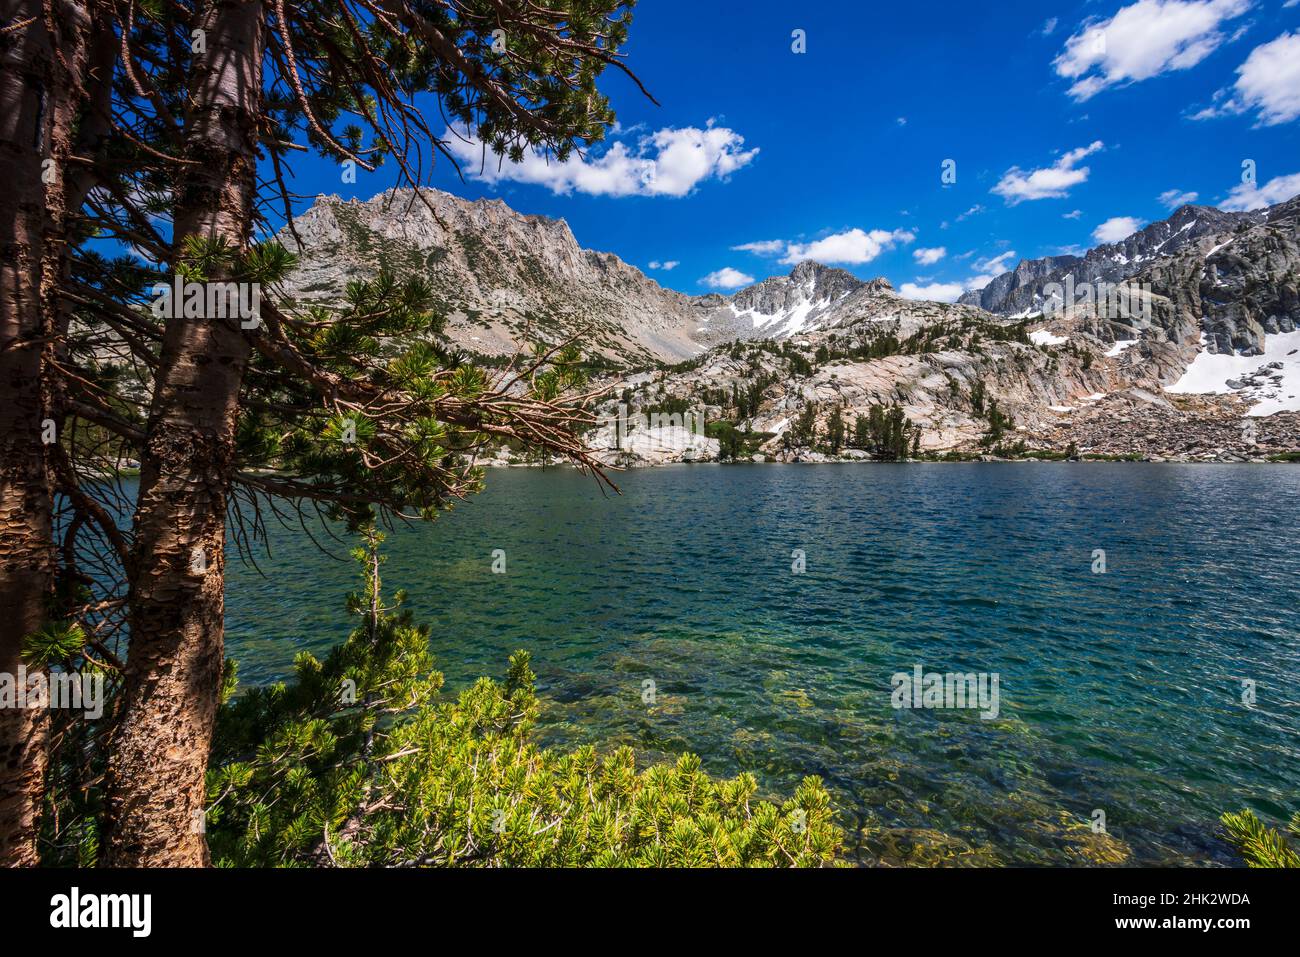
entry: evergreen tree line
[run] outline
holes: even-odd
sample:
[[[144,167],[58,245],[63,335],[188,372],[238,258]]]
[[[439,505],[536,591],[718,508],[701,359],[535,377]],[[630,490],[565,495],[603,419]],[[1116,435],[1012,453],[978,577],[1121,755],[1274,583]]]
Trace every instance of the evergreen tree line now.
[[[866,451],[876,461],[899,461],[920,456],[921,427],[906,417],[904,409],[896,402],[888,406],[877,403],[870,406],[865,414],[855,414],[851,430],[847,425],[842,407],[834,406],[827,417],[825,429],[819,433],[817,427],[818,407],[813,403],[806,403],[783,434],[783,448],[788,452],[798,448],[809,448],[838,456],[846,448]]]
[[[894,461],[919,457],[920,450],[921,428],[907,419],[901,406],[896,403],[890,406],[874,405],[870,407],[866,416],[860,414],[855,417],[852,442],[854,447],[871,452],[874,458],[881,461]]]

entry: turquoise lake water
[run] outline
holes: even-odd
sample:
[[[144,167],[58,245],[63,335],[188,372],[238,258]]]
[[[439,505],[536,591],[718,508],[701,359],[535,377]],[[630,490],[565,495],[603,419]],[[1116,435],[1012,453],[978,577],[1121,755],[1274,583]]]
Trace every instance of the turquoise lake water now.
[[[821,774],[834,795],[852,858],[867,863],[1065,864],[1121,859],[1130,864],[1239,864],[1216,830],[1220,812],[1245,807],[1278,821],[1300,807],[1300,467],[1058,463],[984,464],[682,466],[619,474],[622,496],[602,495],[593,481],[568,470],[492,470],[485,492],[428,526],[399,528],[388,535],[385,587],[406,589],[417,619],[431,624],[432,648],[454,694],[481,674],[501,675],[511,650],[529,648],[545,705],[542,735],[547,744],[633,745],[647,762],[692,749],[715,774],[753,771],[767,794],[790,789],[804,774]],[[322,653],[350,629],[342,599],[356,581],[354,564],[321,554],[301,531],[274,528],[261,574],[232,560],[227,589],[227,645],[245,684],[277,680],[302,648]],[[986,721],[974,710],[898,710],[891,706],[891,676],[920,664],[926,671],[996,673],[1000,714]],[[1088,825],[1101,810],[1109,837],[1099,840]],[[493,549],[505,550],[506,574],[492,574]],[[1242,703],[1243,679],[1255,682],[1254,707]],[[795,548],[806,554],[804,574],[791,571]],[[1106,573],[1093,573],[1097,549],[1105,550]],[[654,704],[642,701],[645,681],[654,681]]]

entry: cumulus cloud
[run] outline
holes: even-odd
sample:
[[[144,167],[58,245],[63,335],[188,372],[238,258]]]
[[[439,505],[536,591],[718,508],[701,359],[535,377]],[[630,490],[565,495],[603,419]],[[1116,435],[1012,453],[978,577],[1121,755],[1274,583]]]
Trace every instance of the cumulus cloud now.
[[[785,249],[786,243],[782,240],[769,240],[752,242],[730,247],[734,251],[743,251],[762,256],[774,256],[779,254]]]
[[[1216,104],[1193,115],[1193,119],[1206,119],[1219,116],[1255,111],[1259,126],[1279,125],[1300,118],[1300,32],[1284,34],[1272,41],[1255,48],[1236,72],[1238,76],[1233,86],[1216,93]]]
[[[956,301],[964,291],[962,285],[955,283],[936,283],[927,284],[903,283],[899,290],[901,296],[906,299],[945,302],[951,303]]]
[[[1104,145],[1099,139],[1089,145],[1065,152],[1051,167],[1035,169],[1027,172],[1017,167],[1010,168],[992,189],[992,193],[1003,197],[1006,203],[1013,206],[1025,201],[1066,197],[1070,188],[1086,181],[1090,174],[1090,167],[1079,167],[1078,163],[1088,156],[1102,149]]]
[[[648,264],[651,269],[656,270],[670,271],[679,265],[680,261],[670,260],[665,261],[652,261]]]
[[[1183,191],[1176,189],[1171,189],[1161,193],[1158,199],[1161,204],[1171,210],[1186,204],[1194,203],[1200,196],[1196,191]]]
[[[754,283],[754,277],[731,267],[724,267],[701,278],[700,283],[713,289],[726,290],[736,289]]]
[[[766,257],[779,257],[781,263],[791,265],[808,260],[813,260],[826,264],[841,264],[858,265],[872,261],[885,251],[914,241],[915,235],[912,231],[901,229],[891,231],[879,229],[867,230],[854,228],[805,243],[782,240],[755,241],[731,247],[733,251],[743,251]]]
[[[1073,81],[1068,94],[1082,102],[1111,87],[1193,67],[1231,38],[1220,29],[1228,21],[1245,14],[1253,0],[1140,0],[1121,9],[1110,19],[1085,21],[1053,62],[1057,75]]]
[[[1068,213],[1062,214],[1063,218],[1071,220],[1076,220],[1082,217],[1082,210],[1076,209]]]
[[[945,257],[947,253],[946,247],[937,247],[933,248],[919,248],[913,251],[913,257],[920,265],[931,265],[939,261]]]
[[[1118,242],[1130,236],[1142,226],[1142,222],[1134,217],[1112,217],[1101,224],[1092,232],[1093,239],[1100,243],[1113,243]]]
[[[898,244],[907,244],[915,240],[915,234],[905,230],[888,231],[879,229],[864,231],[858,227],[808,243],[789,243],[780,262],[787,264],[795,264],[809,259],[828,264],[863,264],[871,261],[882,253]]]
[[[1054,17],[1050,18],[1043,24],[1042,31],[1042,36],[1050,36],[1055,30],[1058,24],[1058,18]]]
[[[1253,50],[1245,62],[1238,70],[1238,79],[1235,84],[1236,95],[1246,107],[1256,109],[1262,125],[1275,125],[1293,120],[1300,116],[1300,32],[1281,35],[1276,39]]]
[[[1221,209],[1232,211],[1249,211],[1263,208],[1287,200],[1300,193],[1300,172],[1273,178],[1261,187],[1256,184],[1240,184],[1232,190],[1226,201],[1219,205]]]
[[[685,196],[706,179],[723,179],[751,163],[759,151],[743,149],[744,137],[732,130],[710,124],[705,127],[666,128],[639,138],[633,147],[616,140],[600,156],[572,154],[562,163],[535,150],[528,150],[519,164],[495,155],[474,136],[449,129],[446,138],[451,152],[472,177],[489,183],[512,182],[542,185],[557,194],[579,193],[602,196]]]

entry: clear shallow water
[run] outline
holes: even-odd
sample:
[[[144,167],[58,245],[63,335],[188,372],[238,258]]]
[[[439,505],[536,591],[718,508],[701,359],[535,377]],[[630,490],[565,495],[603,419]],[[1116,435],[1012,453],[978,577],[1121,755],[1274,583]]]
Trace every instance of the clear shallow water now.
[[[632,745],[650,760],[696,750],[712,773],[756,772],[765,790],[787,790],[805,774],[821,774],[834,794],[854,857],[868,863],[1064,864],[1121,859],[1130,864],[1233,864],[1237,858],[1215,834],[1219,812],[1246,807],[1278,820],[1300,807],[1300,700],[1300,467],[1064,464],[696,466],[643,470],[617,476],[624,495],[603,497],[593,482],[566,470],[493,470],[484,493],[431,525],[394,530],[386,543],[385,588],[405,588],[418,619],[432,625],[432,647],[454,693],[481,674],[501,675],[511,650],[529,648],[545,702],[543,735],[550,744]],[[259,561],[266,576],[232,561],[227,590],[227,640],[245,684],[282,678],[298,649],[322,652],[347,634],[343,595],[356,584],[354,565],[321,555],[300,531],[272,529],[272,555]],[[986,722],[974,711],[894,710],[890,676],[919,664],[930,670],[999,673],[1000,715]],[[1095,809],[1104,810],[1110,839],[1095,837],[1087,826]],[[1241,705],[1241,679],[1257,682],[1256,707]],[[507,574],[489,571],[496,547],[507,551]],[[1106,550],[1107,574],[1092,574],[1093,549]],[[806,574],[790,571],[794,548],[806,550]],[[656,705],[641,703],[645,679],[656,682]]]

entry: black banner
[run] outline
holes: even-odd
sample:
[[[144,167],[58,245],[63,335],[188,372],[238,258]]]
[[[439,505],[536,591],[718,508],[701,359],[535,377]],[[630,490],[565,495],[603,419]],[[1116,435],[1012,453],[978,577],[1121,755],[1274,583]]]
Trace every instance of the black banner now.
[[[33,937],[94,939],[133,945],[192,943],[206,938],[212,927],[230,939],[289,944],[318,942],[331,946],[371,946],[395,933],[443,935],[471,927],[546,937],[562,926],[648,935],[644,943],[677,930],[716,930],[728,939],[763,938],[770,927],[797,924],[809,933],[852,923],[866,939],[902,934],[919,941],[932,932],[946,944],[961,933],[1014,935],[1050,925],[1064,941],[1105,936],[1185,940],[1198,935],[1229,947],[1234,936],[1263,929],[1275,934],[1294,928],[1295,875],[1282,870],[937,870],[831,869],[807,872],[778,871],[220,870],[198,871],[13,871],[0,873],[0,912],[4,913],[7,945]]]

